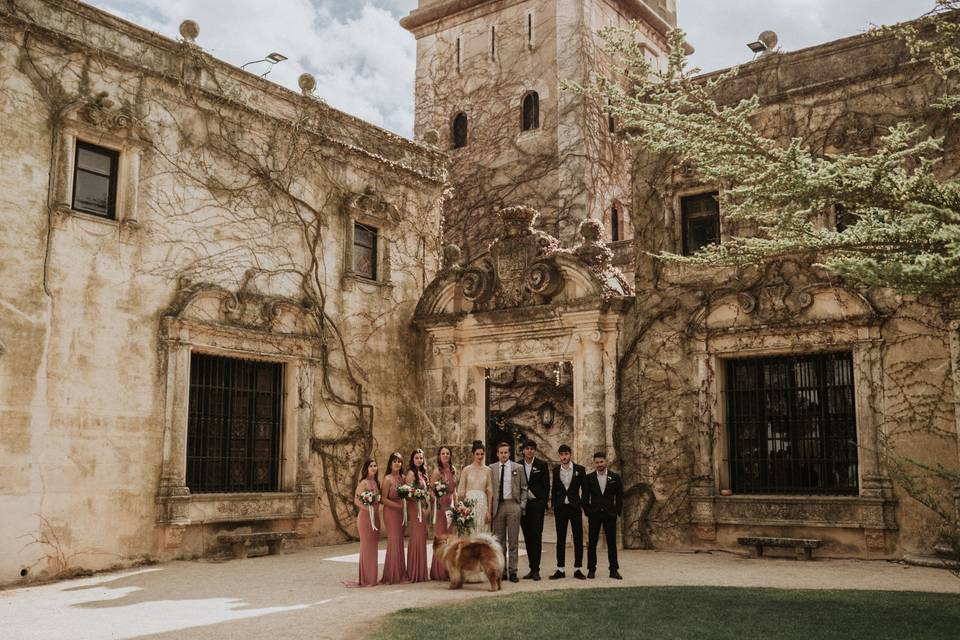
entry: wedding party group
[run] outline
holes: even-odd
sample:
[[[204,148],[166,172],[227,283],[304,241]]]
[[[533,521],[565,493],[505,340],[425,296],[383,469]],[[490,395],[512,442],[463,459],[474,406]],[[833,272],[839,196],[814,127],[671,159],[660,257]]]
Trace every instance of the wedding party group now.
[[[546,511],[552,507],[556,525],[556,569],[549,580],[565,579],[567,530],[572,533],[575,579],[596,578],[598,541],[602,530],[607,550],[610,578],[620,579],[616,542],[617,520],[622,510],[623,489],[620,477],[608,468],[604,452],[594,453],[591,473],[571,460],[572,449],[565,443],[558,448],[559,463],[551,469],[547,461],[538,457],[536,442],[525,441],[520,461],[511,460],[511,446],[505,442],[497,444],[497,460],[487,466],[485,444],[476,440],[472,446],[472,462],[459,470],[453,465],[451,448],[440,446],[433,470],[428,469],[423,449],[413,449],[404,470],[404,458],[397,452],[390,454],[382,481],[376,460],[366,460],[354,498],[360,542],[358,586],[438,581],[449,582],[451,588],[459,588],[469,573],[487,574],[492,590],[499,589],[501,580],[518,581],[519,532],[523,533],[529,568],[523,579],[541,580],[542,533]],[[382,531],[388,540],[382,574],[378,574],[378,549]],[[583,573],[583,514],[588,519],[587,574]],[[434,528],[434,553],[429,568],[427,560],[428,524]],[[409,538],[406,554],[404,548],[405,530]]]

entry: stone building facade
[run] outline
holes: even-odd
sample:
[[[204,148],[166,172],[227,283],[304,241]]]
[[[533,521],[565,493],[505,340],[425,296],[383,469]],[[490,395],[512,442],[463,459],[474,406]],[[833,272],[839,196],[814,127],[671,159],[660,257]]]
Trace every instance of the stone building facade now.
[[[943,531],[942,522],[894,483],[885,451],[929,465],[958,466],[960,418],[955,408],[960,384],[956,309],[942,301],[915,299],[838,281],[805,260],[781,260],[746,271],[691,269],[652,257],[660,252],[683,254],[750,230],[733,228],[716,203],[720,185],[704,184],[693,167],[617,147],[616,126],[604,131],[591,106],[560,86],[564,79],[582,84],[609,65],[597,48],[596,28],[638,18],[654,58],[662,55],[662,35],[675,21],[672,8],[652,1],[425,1],[401,23],[418,37],[417,137],[451,150],[453,189],[462,189],[470,218],[497,238],[488,254],[475,255],[476,239],[455,212],[447,212],[447,238],[471,246],[463,261],[450,263],[426,293],[416,315],[427,336],[425,394],[436,428],[424,438],[463,446],[483,435],[485,371],[563,361],[573,362],[573,457],[586,464],[595,449],[606,449],[628,483],[623,543],[628,546],[734,546],[742,535],[782,535],[821,538],[826,554],[884,556],[929,549]],[[957,126],[931,106],[946,88],[924,62],[912,62],[904,46],[893,38],[864,35],[790,53],[772,52],[744,66],[722,86],[723,99],[733,102],[759,93],[762,106],[756,123],[776,139],[802,138],[819,152],[869,151],[888,124],[910,119],[945,141],[944,178],[956,177]],[[608,291],[555,256],[555,249],[529,253],[513,249],[518,233],[489,221],[503,192],[515,204],[530,204],[545,211],[544,221],[519,235],[550,233],[548,242],[572,248],[583,219],[611,222],[605,208],[616,198],[629,213],[631,242],[613,243],[614,262],[585,262],[600,269],[624,265],[632,291]],[[531,156],[518,153],[526,132],[522,97],[532,90],[540,93],[542,151],[552,172],[517,178],[529,169]],[[458,181],[457,164],[495,184],[500,178],[515,191],[479,190]],[[841,203],[821,215],[821,223],[839,228],[856,223]],[[519,286],[530,295],[522,299],[497,298],[496,290]],[[462,112],[473,126],[457,141],[456,116]],[[435,71],[453,57],[458,73],[440,77]],[[630,162],[603,174],[611,153]],[[493,33],[504,34],[496,57],[487,48]],[[935,485],[946,496],[960,488]],[[531,42],[530,23],[540,25]],[[579,195],[565,200],[564,188]]]
[[[194,42],[196,25],[183,26],[184,41],[173,41],[72,0],[16,0],[0,8],[0,165],[0,256],[0,583],[153,558],[190,557],[216,551],[218,532],[294,531],[304,541],[342,541],[355,525],[348,501],[363,456],[408,445],[403,426],[418,420],[415,352],[407,337],[412,311],[437,266],[444,155],[336,111],[310,95],[311,78],[301,78],[302,96],[215,59]]]
[[[949,306],[838,282],[805,261],[783,259],[747,272],[691,270],[651,257],[660,252],[685,253],[736,234],[694,168],[630,150],[599,106],[562,89],[562,81],[585,83],[612,63],[600,53],[596,29],[638,19],[652,60],[663,59],[666,31],[677,23],[672,0],[425,0],[401,23],[417,37],[416,144],[327,107],[312,97],[309,76],[296,94],[214,59],[197,46],[196,25],[185,24],[177,43],[72,0],[15,0],[0,8],[0,163],[0,462],[0,583],[151,558],[193,557],[217,551],[220,532],[294,531],[303,543],[343,540],[354,532],[350,496],[362,458],[448,443],[459,454],[486,432],[488,371],[523,366],[563,377],[570,403],[525,413],[568,434],[578,463],[605,449],[626,482],[625,546],[732,547],[743,533],[820,537],[828,554],[888,557],[929,548],[941,533],[939,523],[894,483],[881,453],[887,446],[927,464],[958,465],[960,316]],[[946,140],[947,158],[956,158],[957,126],[931,108],[942,82],[892,40],[862,36],[752,61],[724,86],[731,101],[759,92],[763,106],[757,123],[773,136],[805,138],[818,150],[869,149],[887,123],[912,118]],[[840,204],[822,215],[823,225],[854,224]],[[545,446],[561,436],[543,431]]]

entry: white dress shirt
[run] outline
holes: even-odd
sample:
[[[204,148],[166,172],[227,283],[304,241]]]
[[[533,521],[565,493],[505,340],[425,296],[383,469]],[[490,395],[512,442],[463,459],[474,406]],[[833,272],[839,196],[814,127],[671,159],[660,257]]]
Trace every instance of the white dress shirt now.
[[[561,464],[559,473],[560,479],[564,487],[564,489],[568,491],[573,477],[573,464],[571,463],[565,466]],[[569,504],[569,498],[565,496],[564,500],[564,504]]]
[[[500,467],[496,470],[498,474],[503,473],[503,499],[508,500],[512,498],[512,484],[511,461],[508,460],[506,463],[499,463]],[[499,474],[495,480],[497,484],[496,491],[499,492],[500,475]]]
[[[603,473],[597,472],[597,477],[601,493],[605,492],[605,489],[607,481],[607,474],[605,470]]]

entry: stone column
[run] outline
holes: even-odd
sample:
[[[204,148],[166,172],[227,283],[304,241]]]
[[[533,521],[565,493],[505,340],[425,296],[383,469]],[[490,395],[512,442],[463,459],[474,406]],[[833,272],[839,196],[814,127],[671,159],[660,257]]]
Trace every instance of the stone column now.
[[[190,344],[182,339],[177,328],[168,319],[166,344],[167,362],[164,416],[163,454],[160,483],[157,498],[159,533],[159,551],[162,556],[180,546],[186,526],[189,522],[188,511],[190,492],[186,484],[186,453],[190,368]]]
[[[713,441],[714,429],[714,396],[717,391],[715,378],[710,365],[711,356],[707,353],[700,353],[697,358],[697,379],[699,383],[697,431],[696,437],[695,478],[690,489],[693,522],[695,535],[701,540],[712,541],[716,540],[716,522],[714,505],[715,495],[715,487],[714,470],[715,466]]]
[[[291,425],[296,431],[296,480],[295,489],[299,497],[298,513],[301,519],[297,524],[298,534],[307,535],[311,522],[317,515],[315,509],[317,494],[310,464],[315,421],[314,408],[317,404],[315,398],[319,364],[319,360],[305,359],[299,364],[296,381],[297,389],[296,398],[297,402],[296,425]]]
[[[960,319],[953,319],[948,326],[951,357],[951,369],[953,382],[954,412],[957,440],[957,453],[958,469],[960,469],[960,403],[960,368]],[[954,504],[957,520],[960,521],[960,483],[955,483],[954,488]]]
[[[597,451],[605,451],[607,443],[607,433],[605,415],[605,381],[603,356],[602,337],[598,330],[576,334],[576,339],[579,344],[577,350],[578,363],[575,367],[575,408],[580,418],[575,422],[576,430],[574,440],[574,455],[577,462],[589,467],[592,461],[592,454]]]

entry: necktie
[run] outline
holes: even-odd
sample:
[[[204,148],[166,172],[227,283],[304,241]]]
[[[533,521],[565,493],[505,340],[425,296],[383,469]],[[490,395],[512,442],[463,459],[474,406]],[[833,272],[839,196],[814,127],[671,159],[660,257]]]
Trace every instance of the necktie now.
[[[504,486],[505,468],[505,464],[501,463],[500,477],[499,488],[499,501],[503,502],[504,496]]]

